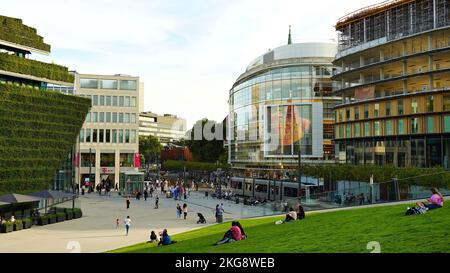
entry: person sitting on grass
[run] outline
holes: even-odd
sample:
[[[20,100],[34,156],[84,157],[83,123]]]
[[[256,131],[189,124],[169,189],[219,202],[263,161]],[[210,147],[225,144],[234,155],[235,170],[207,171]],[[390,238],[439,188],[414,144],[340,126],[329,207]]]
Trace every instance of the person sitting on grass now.
[[[169,236],[167,230],[168,229],[164,229],[161,235],[162,235],[162,237],[158,244],[158,246],[161,245],[168,245],[176,243],[178,241],[171,240],[170,234]]]
[[[285,222],[289,222],[297,220],[297,212],[291,207],[289,210],[288,214],[286,214]]]
[[[443,195],[434,187],[431,189],[432,195],[429,199],[426,200],[430,203],[426,204],[422,203],[423,202],[419,202],[416,204],[420,207],[422,207],[424,206],[429,209],[429,210],[438,208],[442,208],[443,204],[444,204],[444,200]]]
[[[146,242],[148,243],[152,243],[158,241],[157,236],[155,232],[156,231],[151,231],[150,240]]]
[[[242,226],[239,221],[236,221],[235,224],[240,230],[241,234],[241,239],[243,240],[247,238],[247,235],[246,235]]]
[[[233,221],[232,224],[231,228],[225,233],[223,239],[213,245],[220,245],[226,243],[235,242],[233,241],[238,241],[242,240],[242,236],[240,228],[237,225],[235,221]]]

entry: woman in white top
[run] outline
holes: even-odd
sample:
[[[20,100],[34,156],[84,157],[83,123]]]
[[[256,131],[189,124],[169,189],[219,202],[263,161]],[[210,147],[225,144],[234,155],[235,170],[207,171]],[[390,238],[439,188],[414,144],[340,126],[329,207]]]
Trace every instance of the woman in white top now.
[[[127,216],[127,217],[124,221],[125,226],[126,230],[126,235],[128,235],[129,230],[131,223],[131,221],[130,216]]]

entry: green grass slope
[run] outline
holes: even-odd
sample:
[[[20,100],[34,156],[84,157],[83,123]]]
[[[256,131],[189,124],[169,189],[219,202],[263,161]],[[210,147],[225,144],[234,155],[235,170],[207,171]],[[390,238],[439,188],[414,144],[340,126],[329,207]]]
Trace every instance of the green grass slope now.
[[[430,211],[422,215],[404,216],[406,205],[389,206],[321,213],[311,213],[303,220],[275,226],[274,222],[282,217],[275,217],[240,220],[248,237],[246,240],[217,246],[212,246],[215,242],[221,239],[225,231],[231,226],[229,222],[179,234],[172,237],[179,242],[173,245],[158,247],[154,244],[139,244],[111,251],[115,253],[133,252],[138,253],[258,253],[297,253],[301,252],[312,253],[367,253],[371,251],[367,248],[367,244],[372,241],[376,241],[380,243],[382,253],[441,252],[450,252],[450,207]]]

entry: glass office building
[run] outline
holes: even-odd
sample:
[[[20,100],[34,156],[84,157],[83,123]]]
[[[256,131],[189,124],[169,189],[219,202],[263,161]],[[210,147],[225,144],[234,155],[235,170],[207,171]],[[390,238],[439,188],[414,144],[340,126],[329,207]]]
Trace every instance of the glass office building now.
[[[227,145],[229,150],[229,163],[236,169],[251,170],[262,170],[275,168],[280,169],[288,169],[297,167],[299,151],[304,162],[313,161],[325,161],[333,159],[333,146],[331,141],[333,137],[333,107],[340,102],[340,98],[332,97],[333,83],[331,79],[334,67],[332,61],[337,51],[337,45],[332,43],[296,43],[279,47],[260,56],[252,62],[234,84],[229,93],[229,109]]]
[[[401,167],[415,166],[420,167],[442,166],[449,169],[450,145],[450,0],[397,0],[385,2],[359,10],[341,18],[336,26],[339,36],[339,49],[334,63],[340,69],[333,79],[338,82],[339,87],[335,94],[343,97],[342,101],[336,108],[335,142],[340,161],[353,164],[390,164]]]

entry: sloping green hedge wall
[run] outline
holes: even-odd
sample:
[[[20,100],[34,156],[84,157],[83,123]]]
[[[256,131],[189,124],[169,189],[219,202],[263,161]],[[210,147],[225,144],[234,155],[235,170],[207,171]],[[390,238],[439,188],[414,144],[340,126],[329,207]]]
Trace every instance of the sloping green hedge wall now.
[[[77,136],[81,128],[91,104],[89,99],[66,95],[51,91],[44,91],[4,84],[0,84],[0,194],[11,193],[24,193],[46,189],[60,165],[65,159],[70,148],[75,144]]]
[[[13,18],[5,16],[0,16],[0,39],[14,43],[42,50],[50,53],[50,45],[43,42],[43,37],[37,35],[36,29],[28,26],[24,25],[21,19]]]
[[[0,53],[0,70],[3,70],[22,74],[45,78],[51,80],[73,83],[74,81],[74,76],[69,73],[67,67],[55,64],[47,63],[29,59],[22,58],[15,55],[10,55],[6,53]]]

